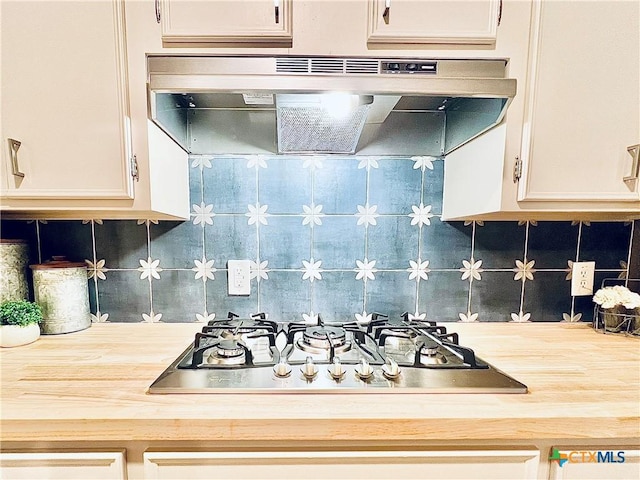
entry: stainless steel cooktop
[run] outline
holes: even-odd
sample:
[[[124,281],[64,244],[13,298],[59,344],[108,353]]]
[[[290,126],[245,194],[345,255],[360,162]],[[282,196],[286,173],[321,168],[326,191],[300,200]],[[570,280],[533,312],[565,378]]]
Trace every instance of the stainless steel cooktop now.
[[[368,393],[527,393],[527,387],[476,356],[473,350],[459,345],[458,333],[448,333],[446,327],[427,321],[412,321],[406,313],[399,319],[388,319],[385,315],[374,314],[370,323],[324,323],[318,315],[317,324],[295,323],[282,324],[268,320],[266,314],[257,314],[245,319],[231,313],[227,319],[210,321],[195,337],[194,342],[149,386],[149,394],[180,393]]]

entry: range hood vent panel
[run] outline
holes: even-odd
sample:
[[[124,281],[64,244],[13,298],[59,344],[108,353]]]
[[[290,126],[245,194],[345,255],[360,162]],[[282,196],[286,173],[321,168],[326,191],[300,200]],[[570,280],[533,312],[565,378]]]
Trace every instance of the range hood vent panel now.
[[[276,58],[276,73],[305,73],[309,72],[309,63],[308,59],[300,58]]]
[[[310,73],[337,73],[339,74],[344,73],[344,60],[339,59],[325,58],[320,58],[316,59],[312,59],[311,64]]]
[[[370,59],[346,59],[345,72],[348,74],[377,74],[379,71],[379,61]]]
[[[380,70],[380,60],[376,59],[346,58],[315,58],[293,57],[278,57],[276,60],[276,73],[286,73],[331,74],[378,74]]]

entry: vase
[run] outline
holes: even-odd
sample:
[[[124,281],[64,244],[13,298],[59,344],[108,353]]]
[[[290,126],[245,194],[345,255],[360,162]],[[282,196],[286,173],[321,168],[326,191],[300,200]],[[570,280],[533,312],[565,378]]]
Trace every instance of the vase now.
[[[627,315],[628,311],[625,307],[620,305],[612,308],[602,309],[601,311],[605,330],[611,332],[627,331],[629,326],[630,316]]]
[[[70,262],[61,257],[54,257],[54,260],[31,266],[33,273],[34,291],[35,301],[42,307],[43,320],[41,326],[41,330],[44,335],[70,333],[86,329],[91,326],[86,264],[82,262]]]
[[[40,327],[36,322],[25,326],[15,325],[4,325],[0,326],[0,347],[14,347],[29,344],[35,342],[40,336]]]
[[[28,299],[27,267],[28,265],[28,244],[23,240],[16,240],[0,239],[0,303],[6,301],[18,301]]]

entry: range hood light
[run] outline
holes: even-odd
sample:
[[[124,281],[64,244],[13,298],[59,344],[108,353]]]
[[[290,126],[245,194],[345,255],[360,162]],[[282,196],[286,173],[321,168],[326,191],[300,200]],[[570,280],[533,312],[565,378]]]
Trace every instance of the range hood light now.
[[[320,98],[320,103],[330,117],[334,119],[345,119],[353,110],[357,104],[357,96],[344,93],[331,93],[329,94],[323,94]]]
[[[344,119],[354,112],[360,106],[373,104],[374,99],[373,95],[356,95],[348,93],[336,92],[312,94],[277,94],[278,107],[303,108],[320,108],[324,110],[327,115],[334,119]]]
[[[337,120],[347,118],[359,106],[373,103],[373,96],[369,95],[356,95],[344,93],[328,93],[320,95],[320,103],[330,117]]]

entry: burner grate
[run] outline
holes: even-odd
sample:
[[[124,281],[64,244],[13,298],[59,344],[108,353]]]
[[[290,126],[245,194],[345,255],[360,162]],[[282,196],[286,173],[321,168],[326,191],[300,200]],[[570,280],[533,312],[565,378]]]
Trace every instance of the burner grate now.
[[[278,333],[278,323],[267,320],[265,314],[257,314],[247,319],[243,319],[230,311],[227,319],[211,320],[200,332],[196,333],[190,361],[180,363],[179,368],[189,368],[193,369],[206,368],[234,369],[260,367],[274,365],[280,361],[280,353],[276,346],[276,337]],[[267,352],[256,347],[260,344],[266,344]],[[260,350],[260,359],[256,353]]]

